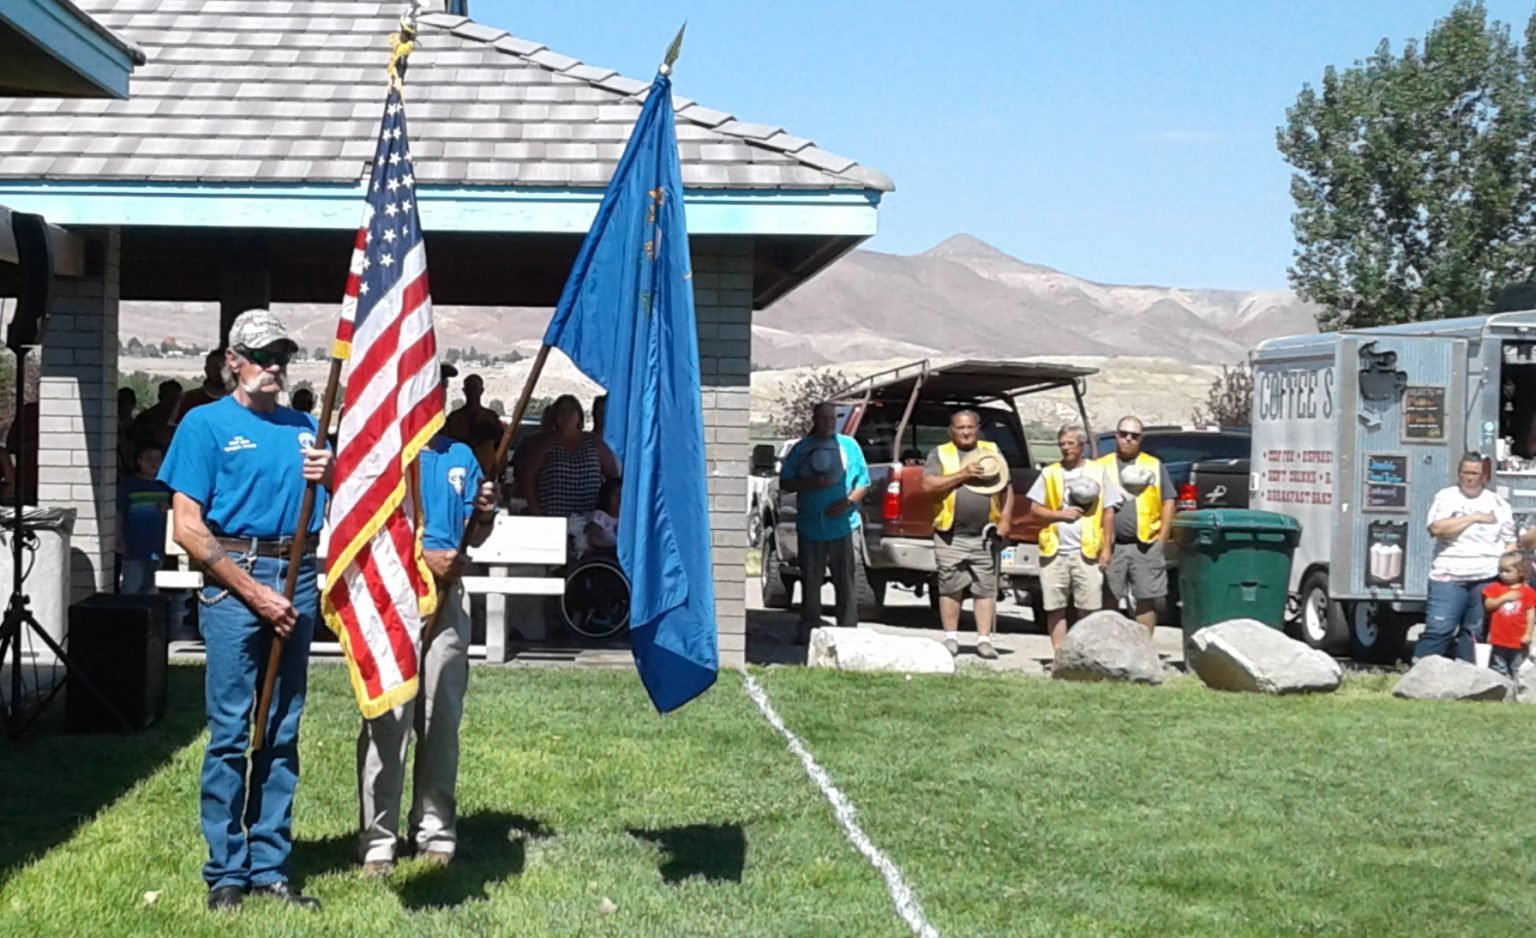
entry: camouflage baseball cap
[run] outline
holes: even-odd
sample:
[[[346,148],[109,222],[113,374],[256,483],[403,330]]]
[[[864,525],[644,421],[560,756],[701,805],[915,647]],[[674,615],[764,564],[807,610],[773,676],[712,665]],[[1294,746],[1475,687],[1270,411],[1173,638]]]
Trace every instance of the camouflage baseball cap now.
[[[244,311],[234,320],[229,333],[229,344],[230,348],[263,349],[280,343],[286,346],[290,352],[297,351],[299,345],[290,338],[282,321],[271,310],[257,308]]]

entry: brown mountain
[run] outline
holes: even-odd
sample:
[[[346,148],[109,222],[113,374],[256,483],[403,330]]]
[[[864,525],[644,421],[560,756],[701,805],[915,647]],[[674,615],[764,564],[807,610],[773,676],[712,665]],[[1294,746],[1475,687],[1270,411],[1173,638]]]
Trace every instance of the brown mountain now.
[[[1286,291],[1249,292],[1099,284],[1017,259],[969,235],[956,235],[920,255],[906,256],[861,250],[852,252],[800,289],[756,316],[753,354],[759,369],[931,356],[980,355],[1006,357],[1046,356],[1161,357],[1192,363],[1238,362],[1261,339],[1316,330],[1313,309]],[[491,307],[435,309],[441,344],[493,353],[534,350],[548,320],[548,310]],[[120,335],[157,343],[169,335],[206,346],[214,340],[217,316],[215,304],[124,303]],[[336,305],[308,304],[280,308],[305,346],[326,346],[334,326]]]
[[[970,235],[958,235],[915,257],[857,250],[758,317],[753,351],[759,366],[781,367],[918,354],[1020,356],[1054,355],[1163,357],[1194,363],[1238,362],[1261,339],[1316,330],[1314,309],[1285,291],[1249,292],[1099,284],[1019,260]]]

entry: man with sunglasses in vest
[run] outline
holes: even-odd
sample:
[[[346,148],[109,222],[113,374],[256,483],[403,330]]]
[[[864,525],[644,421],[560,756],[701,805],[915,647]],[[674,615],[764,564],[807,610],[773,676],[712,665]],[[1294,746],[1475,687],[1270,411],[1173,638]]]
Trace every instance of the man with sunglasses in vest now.
[[[1143,422],[1133,416],[1125,416],[1118,422],[1116,433],[1116,451],[1097,460],[1118,482],[1126,498],[1115,512],[1114,529],[1114,549],[1108,573],[1109,591],[1117,603],[1125,603],[1128,597],[1134,598],[1134,618],[1152,633],[1156,627],[1156,601],[1167,596],[1165,545],[1171,532],[1175,503],[1175,493],[1171,479],[1162,461],[1142,451]]]
[[[173,491],[174,538],[204,573],[200,625],[206,648],[205,704],[210,735],[201,772],[200,817],[210,854],[203,868],[210,910],[236,910],[248,894],[307,909],[318,909],[319,901],[290,887],[288,863],[292,848],[293,801],[298,779],[298,734],[306,687],[308,655],[318,607],[316,546],[325,512],[325,491],[318,491],[299,560],[296,592],[291,600],[283,595],[291,547],[307,485],[330,486],[335,462],[321,440],[315,418],[276,403],[286,381],[286,366],[297,348],[276,316],[263,308],[242,312],[231,325],[225,363],[232,384],[229,395],[188,412],[177,430],[158,477]],[[253,712],[274,635],[285,640],[268,715],[267,736],[248,756]]]
[[[1087,432],[1081,425],[1067,425],[1058,432],[1058,445],[1062,458],[1044,469],[1029,491],[1031,515],[1045,524],[1037,539],[1041,561],[1041,596],[1053,649],[1059,649],[1067,634],[1067,611],[1070,606],[1079,616],[1101,609],[1103,602],[1103,575],[1112,562],[1114,509],[1121,496],[1110,473],[1099,463],[1086,459]]]
[[[1006,540],[1012,515],[1013,495],[1011,486],[988,496],[968,488],[987,477],[980,454],[1002,457],[995,444],[979,439],[979,414],[968,409],[953,413],[949,426],[950,441],[934,448],[927,458],[922,490],[930,496],[940,618],[944,634],[942,644],[951,655],[959,654],[958,631],[963,602],[968,593],[972,598],[978,638],[976,652],[980,658],[996,659],[991,637],[999,587],[998,558],[989,539],[989,529],[995,529],[1002,540]]]

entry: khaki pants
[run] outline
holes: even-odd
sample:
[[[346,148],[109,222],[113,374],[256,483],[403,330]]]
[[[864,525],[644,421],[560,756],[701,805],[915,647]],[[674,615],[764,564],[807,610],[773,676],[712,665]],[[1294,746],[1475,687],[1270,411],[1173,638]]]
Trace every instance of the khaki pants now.
[[[360,809],[360,852],[364,861],[394,860],[396,850],[405,765],[413,729],[418,743],[413,768],[413,801],[409,817],[409,836],[418,849],[453,853],[456,845],[456,780],[459,757],[459,730],[468,678],[469,615],[462,583],[456,583],[440,596],[441,608],[434,635],[421,668],[421,679],[425,684],[424,707],[417,707],[421,700],[408,702],[377,718],[364,721],[357,744]]]
[[[1041,560],[1041,579],[1042,607],[1048,612],[1063,610],[1070,606],[1080,613],[1100,610],[1103,605],[1103,572],[1096,562],[1087,560],[1078,549],[1072,549]]]

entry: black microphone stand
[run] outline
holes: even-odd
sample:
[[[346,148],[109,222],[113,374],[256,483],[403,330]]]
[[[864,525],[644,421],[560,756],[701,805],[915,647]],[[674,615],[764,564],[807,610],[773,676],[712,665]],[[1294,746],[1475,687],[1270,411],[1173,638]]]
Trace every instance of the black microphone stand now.
[[[10,670],[9,691],[0,710],[3,714],[6,734],[13,740],[19,739],[50,704],[72,674],[83,688],[97,699],[105,710],[127,733],[135,730],[107,697],[89,678],[83,670],[76,670],[73,662],[57,641],[43,629],[32,614],[24,585],[23,552],[27,542],[36,540],[36,534],[27,529],[23,519],[28,473],[28,430],[24,417],[27,345],[11,344],[16,364],[16,390],[13,417],[18,443],[15,451],[20,455],[13,480],[12,516],[9,523],[12,570],[12,589],[0,626],[0,666],[9,661]],[[23,696],[22,647],[28,629],[53,652],[64,673],[56,673],[53,685],[36,705],[29,708]]]

